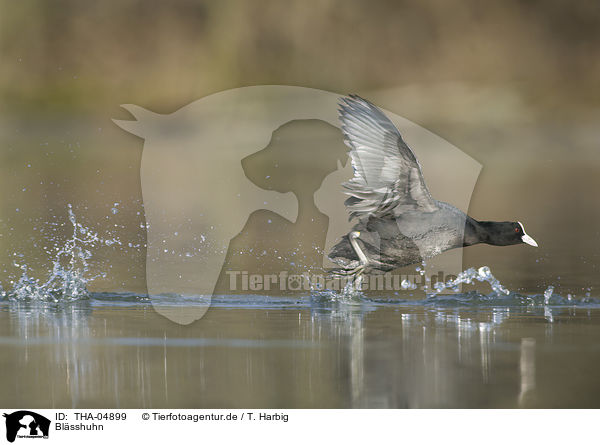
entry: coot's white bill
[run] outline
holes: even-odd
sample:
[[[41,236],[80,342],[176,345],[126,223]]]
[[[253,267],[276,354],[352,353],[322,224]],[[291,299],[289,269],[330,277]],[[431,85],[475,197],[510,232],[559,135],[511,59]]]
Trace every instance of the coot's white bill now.
[[[523,232],[522,241],[525,243],[535,247],[538,247],[538,245],[536,241],[526,233],[522,223],[520,221],[519,223]]]

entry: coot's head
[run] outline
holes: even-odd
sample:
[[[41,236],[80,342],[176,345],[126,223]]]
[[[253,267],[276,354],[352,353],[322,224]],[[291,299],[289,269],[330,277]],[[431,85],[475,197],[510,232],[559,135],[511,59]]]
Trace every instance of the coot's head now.
[[[535,247],[539,247],[535,240],[526,233],[522,223],[518,222],[484,222],[483,226],[485,230],[485,242],[489,244],[501,246],[525,243]]]

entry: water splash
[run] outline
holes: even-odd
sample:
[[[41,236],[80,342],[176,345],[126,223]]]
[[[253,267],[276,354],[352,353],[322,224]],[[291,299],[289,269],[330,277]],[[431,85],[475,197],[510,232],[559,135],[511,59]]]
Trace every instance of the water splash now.
[[[412,282],[407,279],[403,279],[401,283],[401,289],[404,290],[415,290],[419,287],[414,283]]]
[[[72,226],[71,236],[64,244],[56,246],[47,252],[51,255],[52,269],[44,280],[34,278],[22,254],[15,254],[13,265],[21,271],[20,277],[16,280],[11,280],[12,289],[5,291],[0,288],[1,296],[10,300],[21,301],[60,302],[75,301],[89,298],[90,294],[87,286],[89,282],[97,278],[106,276],[105,272],[94,275],[90,274],[89,260],[92,256],[91,249],[102,244],[107,245],[122,244],[118,238],[103,239],[97,233],[78,222],[70,203],[67,208],[69,221]]]
[[[545,305],[548,305],[552,296],[554,290],[554,286],[550,286],[545,290],[544,295],[544,301]]]
[[[404,299],[390,296],[383,298],[369,298],[360,290],[360,283],[353,285],[349,282],[339,290],[312,290],[312,296],[338,303],[355,304],[367,303],[427,306],[508,307],[520,307],[543,308],[546,318],[553,319],[551,307],[600,307],[600,300],[591,298],[588,292],[583,298],[576,298],[570,294],[564,297],[555,293],[555,288],[551,285],[541,294],[522,294],[511,291],[503,285],[492,273],[488,266],[482,266],[478,268],[470,268],[462,272],[454,279],[450,279],[445,282],[436,282],[431,286],[427,281],[422,288],[426,295],[425,299],[412,298]],[[492,291],[488,293],[483,293],[477,290],[466,291],[460,285],[474,285],[478,283],[487,283]],[[408,280],[403,280],[400,285],[402,290],[416,290],[418,286]],[[422,277],[425,272],[425,264],[421,264],[415,269]]]
[[[459,292],[460,290],[459,286],[462,284],[473,284],[475,281],[480,282],[487,282],[490,286],[493,292],[498,295],[509,295],[510,291],[502,285],[498,279],[494,277],[488,266],[483,266],[477,269],[470,268],[458,274],[456,279],[445,282],[437,282],[433,287],[435,292],[427,294],[430,296],[434,296],[438,295],[445,290],[449,289],[455,292]]]
[[[457,301],[465,302],[465,300],[488,303],[496,301],[501,304],[526,304],[534,306],[565,305],[580,303],[593,303],[588,294],[581,301],[576,301],[571,294],[567,294],[567,298],[554,294],[555,287],[551,285],[546,288],[542,295],[524,295],[510,291],[504,286],[500,282],[491,272],[489,266],[483,266],[477,269],[470,268],[462,272],[453,280],[449,280],[445,283],[440,281],[434,285],[435,292],[427,294],[428,298],[432,298],[441,301],[439,297],[442,292],[447,289],[451,290],[456,293],[460,292],[460,284],[473,284],[476,282],[487,282],[490,286],[492,291],[488,296],[477,292],[468,292],[459,296],[461,297]]]

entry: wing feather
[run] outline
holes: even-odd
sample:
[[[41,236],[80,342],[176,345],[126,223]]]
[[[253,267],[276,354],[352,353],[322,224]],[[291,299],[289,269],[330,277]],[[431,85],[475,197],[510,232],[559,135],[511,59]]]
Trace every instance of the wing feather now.
[[[436,202],[431,196],[426,186],[420,166],[413,152],[404,141],[400,133],[388,117],[378,107],[354,94],[341,99],[339,109],[339,118],[341,122],[344,141],[349,148],[352,165],[354,169],[354,177],[344,184],[345,192],[350,196],[345,203],[350,213],[350,218],[370,215],[381,216],[419,209],[426,212],[437,211]]]

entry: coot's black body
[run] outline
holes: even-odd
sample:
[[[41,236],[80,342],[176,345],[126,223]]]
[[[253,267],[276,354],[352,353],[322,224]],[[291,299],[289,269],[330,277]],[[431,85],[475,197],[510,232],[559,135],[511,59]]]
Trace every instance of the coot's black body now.
[[[340,117],[345,142],[350,148],[350,155],[354,169],[354,177],[344,185],[349,198],[345,202],[351,217],[359,219],[351,232],[343,237],[333,248],[329,255],[330,260],[342,267],[335,273],[355,276],[364,273],[383,273],[404,266],[420,262],[450,249],[481,243],[501,246],[524,243],[537,246],[534,240],[526,234],[521,223],[477,221],[450,204],[433,199],[426,186],[418,161],[393,124],[376,106],[356,95],[342,99],[340,106]]]

